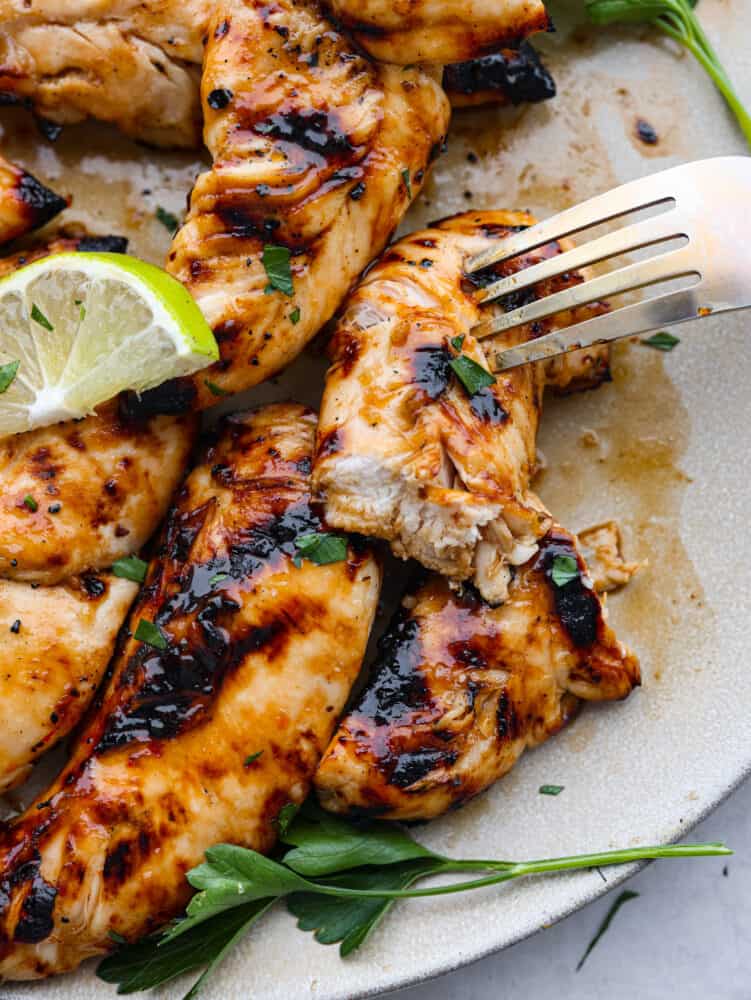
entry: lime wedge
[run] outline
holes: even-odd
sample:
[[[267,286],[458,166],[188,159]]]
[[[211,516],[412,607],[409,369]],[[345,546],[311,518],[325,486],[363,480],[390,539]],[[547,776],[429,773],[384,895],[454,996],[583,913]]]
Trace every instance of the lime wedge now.
[[[131,257],[105,253],[65,253],[44,258],[0,279],[0,437],[87,414],[125,389],[144,391],[174,377],[190,374],[216,361],[220,355],[213,334],[194,300],[183,286],[163,270]]]

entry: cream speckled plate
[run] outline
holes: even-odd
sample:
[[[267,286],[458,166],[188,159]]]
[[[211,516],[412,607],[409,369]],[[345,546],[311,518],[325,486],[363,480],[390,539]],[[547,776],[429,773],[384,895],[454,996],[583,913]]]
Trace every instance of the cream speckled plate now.
[[[458,813],[418,830],[419,837],[438,850],[463,856],[530,858],[676,839],[710,809],[751,769],[751,686],[748,682],[747,624],[751,610],[751,545],[748,534],[751,407],[751,320],[741,315],[681,328],[682,344],[669,356],[635,345],[617,350],[613,383],[596,392],[549,403],[540,442],[549,466],[538,487],[559,520],[575,530],[615,515],[625,528],[627,556],[649,560],[649,568],[610,602],[612,623],[642,657],[644,686],[624,704],[588,707],[568,730],[522,760],[510,776]],[[560,86],[557,101],[544,106],[500,112],[476,111],[455,116],[449,155],[441,160],[407,227],[468,207],[520,207],[546,214],[623,181],[688,159],[745,151],[724,106],[693,62],[665,45],[640,40],[641,33],[606,37],[567,28],[542,42]],[[400,904],[360,953],[345,961],[301,932],[281,907],[240,944],[205,990],[206,1000],[349,999],[401,986],[456,967],[527,936],[605,890],[601,877],[593,872],[547,878],[466,895]],[[42,145],[24,117],[5,113],[3,148],[75,200],[65,219],[81,219],[97,232],[128,232],[133,252],[161,260],[167,235],[152,218],[157,203],[179,213],[197,165],[188,157],[141,150],[102,128],[68,129],[56,146]],[[751,0],[701,0],[700,11],[746,101],[751,105],[751,50],[747,44]],[[89,965],[75,975],[42,984],[0,986],[2,1000],[89,1000],[115,996]],[[296,394],[312,402],[310,367],[322,368],[321,358],[311,349],[281,381],[248,394],[253,401]],[[634,137],[639,116],[653,124],[661,140],[650,148]],[[566,791],[555,799],[537,794],[540,783],[562,783]],[[182,997],[180,981],[157,992],[159,997]]]

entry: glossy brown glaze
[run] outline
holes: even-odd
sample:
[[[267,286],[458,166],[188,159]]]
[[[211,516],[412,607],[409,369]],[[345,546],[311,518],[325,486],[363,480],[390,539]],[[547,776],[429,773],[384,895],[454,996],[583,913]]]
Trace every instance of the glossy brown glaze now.
[[[607,355],[599,351],[567,358],[545,366],[526,366],[501,375],[493,385],[470,394],[454,375],[450,363],[461,353],[487,369],[486,351],[539,336],[551,329],[587,318],[602,307],[588,306],[480,343],[469,332],[482,316],[473,292],[493,279],[561,251],[556,243],[469,277],[464,272],[465,259],[533,220],[525,212],[482,212],[457,216],[392,244],[351,295],[335,329],[331,348],[332,360],[323,397],[313,484],[326,500],[328,518],[335,526],[388,539],[396,555],[416,558],[427,567],[458,580],[473,578],[485,598],[496,602],[504,599],[511,565],[524,564],[547,529],[551,518],[528,487],[536,463],[535,442],[545,384],[564,390],[584,383],[595,384],[607,373]],[[572,272],[525,292],[524,301],[579,283],[583,276]],[[506,309],[521,304],[519,295],[505,301]]]
[[[367,686],[340,725],[316,773],[315,786],[321,803],[329,810],[354,815],[366,814],[401,820],[427,820],[467,801],[508,772],[526,747],[534,747],[555,733],[576,713],[580,700],[598,701],[625,698],[640,680],[637,658],[616,641],[572,536],[555,526],[542,540],[538,553],[515,573],[506,603],[493,609],[471,587],[454,593],[443,578],[433,575],[409,593],[381,643]],[[578,573],[570,582],[558,587],[552,579],[553,560],[560,555],[576,558]]]
[[[454,63],[475,58],[516,43],[531,33],[547,29],[549,22],[542,0],[327,0],[327,4],[338,19],[351,30],[361,46],[376,59],[403,65],[415,62]]]
[[[187,220],[175,239],[166,267],[190,289],[214,330],[221,350],[221,361],[194,379],[195,397],[185,405],[208,406],[217,401],[206,380],[225,392],[235,392],[263,381],[288,364],[334,312],[357,275],[381,249],[418,191],[431,161],[441,147],[448,126],[449,106],[441,87],[422,70],[378,66],[369,60],[310,3],[247,4],[235,1],[217,4],[209,29],[202,83],[206,144],[213,158],[213,168],[199,177],[193,190]],[[270,289],[262,251],[268,243],[288,249],[295,294]]]
[[[345,561],[321,566],[295,559],[295,537],[323,527],[320,510],[311,499],[309,478],[316,415],[292,403],[231,417],[178,493],[144,587],[129,620],[128,634],[115,658],[107,684],[77,740],[70,761],[52,787],[0,835],[0,975],[6,978],[35,978],[75,967],[83,958],[111,949],[110,930],[134,940],[179,913],[190,893],[183,874],[201,860],[206,847],[223,840],[267,851],[276,839],[275,819],[286,802],[301,803],[360,667],[379,592],[380,569],[365,546],[351,544]],[[164,650],[139,642],[132,636],[143,619],[156,624],[165,640]]]
[[[8,242],[48,222],[66,207],[66,201],[22,168],[0,156],[0,244]]]

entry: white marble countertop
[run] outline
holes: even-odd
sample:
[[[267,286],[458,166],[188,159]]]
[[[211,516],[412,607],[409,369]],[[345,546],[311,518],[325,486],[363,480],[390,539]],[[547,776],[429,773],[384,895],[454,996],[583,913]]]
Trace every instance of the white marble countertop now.
[[[514,997],[563,1000],[663,1000],[667,997],[696,1000],[746,1000],[751,994],[751,950],[748,946],[748,927],[751,922],[751,863],[746,848],[751,838],[751,782],[747,782],[687,837],[689,841],[723,841],[739,853],[729,858],[654,862],[625,884],[556,925],[503,952],[440,979],[398,993],[399,1000],[499,1000]],[[579,973],[575,966],[616,897],[625,888],[639,892],[639,898],[625,903]]]

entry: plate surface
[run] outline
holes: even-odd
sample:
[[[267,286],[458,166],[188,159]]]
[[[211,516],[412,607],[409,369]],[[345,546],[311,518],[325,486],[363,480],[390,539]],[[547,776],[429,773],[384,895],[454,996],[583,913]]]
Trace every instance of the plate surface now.
[[[682,327],[680,347],[667,356],[635,344],[618,348],[614,360],[614,382],[593,393],[548,402],[540,442],[548,466],[537,487],[559,521],[576,530],[614,515],[623,525],[628,557],[649,561],[649,567],[610,604],[611,622],[642,658],[644,687],[623,704],[587,707],[568,730],[523,760],[508,777],[460,812],[416,831],[432,847],[458,856],[532,858],[676,839],[709,810],[751,769],[751,686],[747,681],[747,621],[751,610],[749,460],[751,338],[743,315]],[[554,11],[560,34],[541,42],[559,84],[558,100],[540,107],[456,114],[447,156],[437,163],[432,180],[403,228],[470,207],[529,208],[543,216],[618,183],[692,158],[747,151],[723,105],[695,64],[666,44],[649,42],[644,32],[600,34],[563,24],[564,14]],[[516,883],[502,889],[399,905],[360,953],[345,961],[298,930],[281,907],[238,946],[202,994],[209,1000],[353,999],[428,978],[515,942],[598,895],[607,887],[593,871]],[[161,261],[169,238],[153,217],[157,204],[179,213],[198,164],[192,157],[142,150],[101,127],[67,129],[55,147],[40,143],[27,119],[7,111],[2,118],[3,149],[75,199],[65,219],[84,221],[95,232],[127,232],[132,252]],[[699,10],[746,102],[751,104],[751,52],[746,42],[751,0],[703,0]],[[89,964],[75,975],[41,984],[3,984],[2,1000],[92,1000],[115,995]],[[314,345],[280,381],[247,394],[252,402],[295,395],[313,403],[311,369],[324,370],[319,348]],[[660,142],[646,147],[635,135],[639,117],[654,126]],[[540,783],[562,783],[566,791],[555,799],[537,794]],[[164,998],[182,996],[180,981],[156,992]]]

